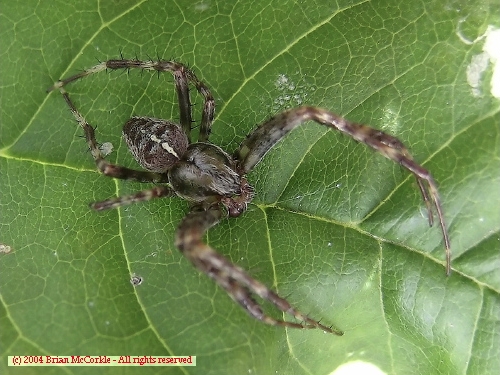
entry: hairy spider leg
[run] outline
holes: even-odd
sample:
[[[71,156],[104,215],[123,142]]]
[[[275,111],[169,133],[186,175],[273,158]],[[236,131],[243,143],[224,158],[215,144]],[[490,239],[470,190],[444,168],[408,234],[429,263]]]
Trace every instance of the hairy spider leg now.
[[[86,140],[97,167],[100,172],[105,175],[114,178],[139,181],[142,182],[168,183],[168,174],[145,171],[140,171],[109,163],[104,157],[99,147],[95,137],[95,130],[78,111],[70,99],[68,94],[62,86],[59,89],[75,118],[84,131]],[[171,187],[166,185],[163,185],[140,191],[131,195],[114,198],[91,204],[91,208],[98,211],[115,208],[126,205],[138,202],[147,201],[152,199],[172,196],[176,194]]]
[[[269,119],[252,132],[241,144],[234,154],[235,159],[239,160],[239,166],[243,174],[250,172],[260,161],[269,150],[292,130],[307,121],[311,120],[348,135],[357,141],[365,144],[386,157],[398,163],[408,170],[415,176],[424,201],[428,209],[429,225],[433,225],[433,215],[429,197],[429,193],[436,209],[445,245],[446,271],[447,276],[451,273],[451,251],[450,242],[436,183],[428,170],[415,162],[405,146],[397,139],[379,130],[363,125],[351,122],[327,110],[315,107],[305,106],[285,111]]]
[[[176,195],[173,189],[168,186],[164,185],[160,185],[152,188],[143,190],[130,195],[115,197],[117,198],[112,198],[99,202],[95,202],[90,205],[91,208],[97,211],[101,211],[109,209],[115,209],[119,207],[136,203],[148,201],[157,198],[171,197]]]
[[[179,104],[181,126],[189,139],[192,121],[191,106],[188,83],[191,81],[204,98],[205,102],[203,111],[199,137],[200,141],[207,141],[209,135],[214,116],[215,107],[214,100],[208,88],[198,79],[194,73],[182,64],[171,61],[160,60],[156,61],[144,61],[120,59],[104,62],[70,77],[57,82],[47,90],[49,92],[58,88],[74,116],[84,131],[86,140],[98,168],[102,173],[110,177],[135,180],[141,182],[168,183],[168,178],[166,174],[134,170],[107,162],[101,152],[96,141],[94,128],[89,124],[71,101],[68,94],[63,87],[68,84],[86,76],[108,69],[125,69],[136,68],[146,70],[155,70],[159,72],[170,71],[174,77]],[[97,202],[91,205],[92,209],[101,210],[116,208],[120,206],[152,199],[171,196],[175,194],[170,187],[162,186],[144,190],[132,195],[124,197],[112,198],[101,202]]]
[[[105,61],[66,79],[60,80],[47,90],[47,93],[55,89],[59,89],[68,84],[81,78],[109,69],[115,70],[124,69],[128,70],[133,68],[152,71],[163,72],[171,72],[174,77],[175,85],[178,98],[180,115],[180,123],[190,142],[190,137],[192,122],[191,103],[189,93],[189,81],[193,84],[201,95],[204,97],[204,103],[200,128],[198,142],[204,142],[208,140],[210,133],[215,111],[215,101],[208,87],[201,81],[196,76],[189,68],[182,64],[174,61],[163,60],[153,61],[146,61],[121,59]]]
[[[341,336],[343,332],[324,325],[310,318],[305,314],[297,310],[286,300],[282,298],[263,284],[255,280],[242,269],[231,262],[202,241],[202,237],[207,230],[218,223],[224,216],[221,207],[217,205],[206,210],[194,209],[181,222],[176,233],[175,245],[192,263],[198,269],[209,276],[220,286],[225,289],[232,299],[238,303],[251,317],[273,326],[282,326],[296,328],[316,328]],[[297,323],[274,319],[264,313],[259,305],[252,297],[252,293],[271,303],[278,309],[304,323]]]
[[[95,129],[86,120],[83,116],[76,108],[70,99],[68,94],[62,86],[59,89],[71,111],[77,121],[84,131],[85,138],[91,153],[95,161],[97,167],[100,172],[107,176],[114,178],[139,181],[140,182],[168,183],[168,178],[167,174],[144,171],[140,171],[109,163],[104,157],[99,147],[95,137]]]

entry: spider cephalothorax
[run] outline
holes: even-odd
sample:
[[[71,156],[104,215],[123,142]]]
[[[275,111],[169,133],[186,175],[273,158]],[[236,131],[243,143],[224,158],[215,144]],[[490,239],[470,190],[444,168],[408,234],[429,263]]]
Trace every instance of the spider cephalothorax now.
[[[120,59],[103,62],[74,76],[56,82],[48,91],[59,90],[84,132],[87,143],[98,168],[105,175],[115,178],[157,183],[155,187],[131,195],[114,198],[91,204],[95,210],[102,210],[162,197],[178,196],[191,202],[191,210],[177,228],[175,244],[194,266],[214,280],[253,317],[267,324],[299,328],[315,328],[341,335],[341,331],[326,326],[295,309],[291,304],[207,245],[202,240],[204,233],[223,218],[238,216],[245,211],[254,194],[245,177],[260,161],[271,148],[296,127],[309,120],[342,132],[365,144],[401,165],[415,175],[416,179],[429,213],[429,224],[433,223],[431,204],[435,206],[443,235],[446,252],[446,274],[451,272],[451,254],[449,240],[436,184],[428,171],[414,161],[405,146],[397,139],[383,132],[364,125],[353,123],[324,109],[307,106],[290,109],[275,116],[260,125],[246,138],[231,156],[219,147],[207,142],[214,117],[214,99],[208,88],[185,65],[172,61],[145,61]],[[179,104],[180,124],[161,119],[146,117],[134,117],[127,121],[123,129],[123,136],[129,149],[137,161],[146,171],[135,170],[110,163],[105,160],[95,137],[95,131],[75,107],[63,86],[80,78],[108,69],[128,69],[132,68],[173,73]],[[197,143],[191,143],[191,128],[192,120],[189,87],[190,82],[205,99]],[[253,295],[257,295],[298,320],[294,322],[275,319],[265,314],[258,303],[254,300]]]

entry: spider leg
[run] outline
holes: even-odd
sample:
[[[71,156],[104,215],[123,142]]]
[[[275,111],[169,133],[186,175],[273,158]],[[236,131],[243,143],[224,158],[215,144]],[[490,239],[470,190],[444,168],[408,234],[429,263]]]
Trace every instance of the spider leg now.
[[[175,194],[174,190],[167,186],[163,185],[159,186],[156,186],[150,189],[143,190],[130,195],[122,196],[105,200],[106,201],[95,202],[90,205],[93,210],[100,211],[110,209],[114,209],[122,206],[129,205],[135,203],[148,201],[156,198],[160,198],[174,196]]]
[[[77,121],[84,131],[86,141],[97,167],[100,172],[109,177],[121,179],[134,180],[142,182],[168,183],[168,178],[167,174],[157,173],[145,171],[139,171],[113,164],[106,161],[100,149],[95,137],[95,130],[85,119],[82,114],[78,111],[70,99],[68,94],[61,86],[59,89],[71,111]]]
[[[182,64],[177,62],[164,60],[152,61],[142,61],[135,59],[131,60],[123,59],[105,61],[66,79],[60,80],[46,91],[49,92],[55,89],[60,89],[62,93],[62,87],[81,78],[109,69],[115,70],[124,69],[128,70],[133,68],[152,71],[163,72],[171,72],[174,77],[175,85],[178,98],[180,115],[180,123],[189,140],[192,123],[191,105],[189,93],[189,81],[193,84],[201,95],[204,97],[204,103],[201,123],[198,141],[203,142],[207,141],[210,133],[215,111],[215,101],[208,87],[201,81],[196,76],[189,68]]]
[[[176,246],[198,269],[206,274],[227,291],[229,295],[245,309],[249,315],[269,325],[297,328],[318,328],[327,332],[342,335],[343,333],[310,318],[296,309],[286,300],[282,298],[263,284],[255,280],[242,269],[231,262],[202,241],[203,234],[211,227],[215,225],[224,217],[220,207],[214,206],[205,210],[194,210],[185,217],[179,226],[176,235]],[[300,321],[304,322],[303,324],[274,319],[264,313],[259,305],[252,297],[253,293],[268,301],[281,311],[294,317]]]
[[[430,172],[415,162],[405,146],[397,139],[383,132],[364,125],[351,122],[326,110],[315,107],[304,106],[285,111],[273,117],[261,125],[243,141],[234,154],[235,159],[239,160],[239,166],[242,174],[246,174],[253,169],[270,149],[292,130],[307,121],[311,120],[348,135],[354,139],[365,144],[386,157],[398,163],[415,175],[421,193],[428,210],[429,224],[433,225],[433,219],[430,199],[434,203],[442,232],[445,246],[446,268],[447,275],[451,274],[451,251],[449,237],[443,214],[437,186]]]
[[[434,218],[432,212],[431,203],[428,190],[426,186],[421,178],[416,177],[416,180],[420,191],[422,195],[422,198],[426,206],[428,213],[429,226],[433,226],[434,220]]]

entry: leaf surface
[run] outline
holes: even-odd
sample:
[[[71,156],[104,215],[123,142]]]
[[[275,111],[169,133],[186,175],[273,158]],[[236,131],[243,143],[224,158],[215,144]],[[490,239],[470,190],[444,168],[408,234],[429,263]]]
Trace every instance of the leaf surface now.
[[[174,2],[146,1],[56,3],[28,1],[2,4],[0,50],[0,243],[11,247],[10,253],[0,253],[1,373],[13,373],[5,364],[8,355],[197,355],[197,367],[141,368],[141,373],[218,374],[227,373],[330,374],[340,367],[368,362],[388,374],[499,374],[500,246],[500,132],[498,63],[487,43],[499,43],[500,8],[497,2],[375,2],[346,0],[337,2],[231,1]],[[347,137],[312,123],[304,124],[273,149],[248,177],[258,194],[245,214],[211,229],[206,238],[209,244],[311,316],[346,331],[342,338],[314,330],[288,330],[266,326],[252,319],[206,276],[198,273],[174,247],[175,228],[188,210],[187,203],[178,199],[163,199],[99,214],[89,210],[88,203],[145,189],[150,185],[112,180],[98,174],[79,130],[59,93],[44,93],[53,82],[106,59],[119,58],[120,51],[126,58],[174,58],[190,65],[212,91],[218,105],[211,141],[231,152],[257,124],[284,109],[304,104],[325,107],[347,118],[392,133],[407,145],[418,162],[431,171],[438,184],[453,249],[453,274],[445,277],[442,235],[437,225],[429,229],[425,208],[414,180],[404,169]],[[120,137],[122,124],[132,115],[146,115],[176,120],[178,115],[172,76],[133,71],[100,73],[67,86],[69,94],[90,123],[97,127],[98,141],[114,144],[108,160],[138,169]],[[47,367],[43,373],[91,373],[88,367]],[[202,98],[195,97],[194,117],[199,120]],[[143,278],[143,284],[133,287],[129,281],[134,274]],[[266,304],[266,312],[277,318],[285,318]],[[102,373],[115,373],[113,368],[100,367]]]

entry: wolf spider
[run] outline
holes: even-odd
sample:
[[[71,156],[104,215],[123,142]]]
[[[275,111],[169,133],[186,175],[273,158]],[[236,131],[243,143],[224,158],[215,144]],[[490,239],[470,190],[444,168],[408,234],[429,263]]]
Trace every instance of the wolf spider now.
[[[376,129],[349,121],[324,109],[310,106],[304,106],[287,110],[268,119],[249,134],[232,155],[208,141],[215,110],[214,98],[206,85],[197,78],[193,71],[181,63],[163,60],[153,61],[128,60],[124,58],[102,62],[73,76],[56,82],[47,92],[58,89],[84,132],[86,141],[99,171],[108,177],[159,184],[154,187],[126,196],[122,196],[91,204],[92,209],[99,211],[158,198],[177,196],[190,202],[192,208],[177,228],[174,244],[191,262],[196,268],[210,277],[221,287],[251,316],[269,325],[297,328],[316,328],[341,336],[341,331],[322,324],[296,309],[285,299],[281,297],[202,241],[205,232],[223,219],[242,215],[255,194],[245,176],[257,165],[267,152],[292,130],[307,121],[311,120],[348,135],[401,165],[414,174],[429,214],[429,225],[433,224],[431,205],[435,206],[443,235],[446,252],[446,273],[450,274],[450,245],[436,184],[428,171],[415,162],[405,146],[396,138]],[[151,117],[133,117],[126,122],[123,129],[123,137],[134,158],[146,171],[135,170],[107,162],[95,138],[95,128],[88,123],[72,102],[64,86],[79,79],[102,71],[133,68],[159,72],[170,72],[174,77],[180,112],[180,125],[170,121]],[[191,141],[192,117],[189,84],[193,84],[204,99],[202,115],[197,143]],[[292,322],[276,319],[266,315],[253,297],[254,294],[268,301],[281,311],[294,317],[299,322]]]

